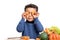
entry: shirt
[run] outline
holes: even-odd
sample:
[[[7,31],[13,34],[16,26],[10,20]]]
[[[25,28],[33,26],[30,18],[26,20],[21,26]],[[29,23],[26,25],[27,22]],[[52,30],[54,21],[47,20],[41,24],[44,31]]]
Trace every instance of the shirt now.
[[[17,26],[17,30],[18,32],[22,32],[22,36],[28,36],[32,39],[36,39],[38,36],[40,31],[41,33],[43,31],[43,27],[41,23],[38,19],[39,18],[35,18],[33,22],[29,22],[24,20],[24,19],[23,17]]]

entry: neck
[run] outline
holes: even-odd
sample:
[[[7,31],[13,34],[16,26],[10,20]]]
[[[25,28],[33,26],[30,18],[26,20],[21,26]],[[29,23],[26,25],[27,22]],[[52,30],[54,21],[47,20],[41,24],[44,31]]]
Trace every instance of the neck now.
[[[30,23],[34,23],[34,19],[33,21],[30,21],[26,20],[26,22]]]

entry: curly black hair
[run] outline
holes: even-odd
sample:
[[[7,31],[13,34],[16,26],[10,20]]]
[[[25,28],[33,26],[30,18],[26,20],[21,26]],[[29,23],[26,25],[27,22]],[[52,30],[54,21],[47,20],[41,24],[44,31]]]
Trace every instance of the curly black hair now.
[[[35,8],[37,12],[38,10],[38,6],[34,4],[29,4],[25,6],[24,10],[25,12],[27,8]]]

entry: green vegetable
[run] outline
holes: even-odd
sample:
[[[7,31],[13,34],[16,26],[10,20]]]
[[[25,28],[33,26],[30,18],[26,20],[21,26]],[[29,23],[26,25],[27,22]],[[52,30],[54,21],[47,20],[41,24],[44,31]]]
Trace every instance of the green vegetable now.
[[[51,26],[53,27],[48,28],[53,31],[54,29],[55,33],[60,34],[60,29],[56,26]]]
[[[48,34],[44,32],[40,34],[39,38],[42,40],[48,40]]]

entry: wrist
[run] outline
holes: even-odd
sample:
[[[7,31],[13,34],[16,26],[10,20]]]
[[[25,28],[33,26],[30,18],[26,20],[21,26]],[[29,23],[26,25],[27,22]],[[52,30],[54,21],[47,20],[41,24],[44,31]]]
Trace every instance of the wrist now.
[[[36,20],[39,18],[37,17],[35,18],[33,19]]]

